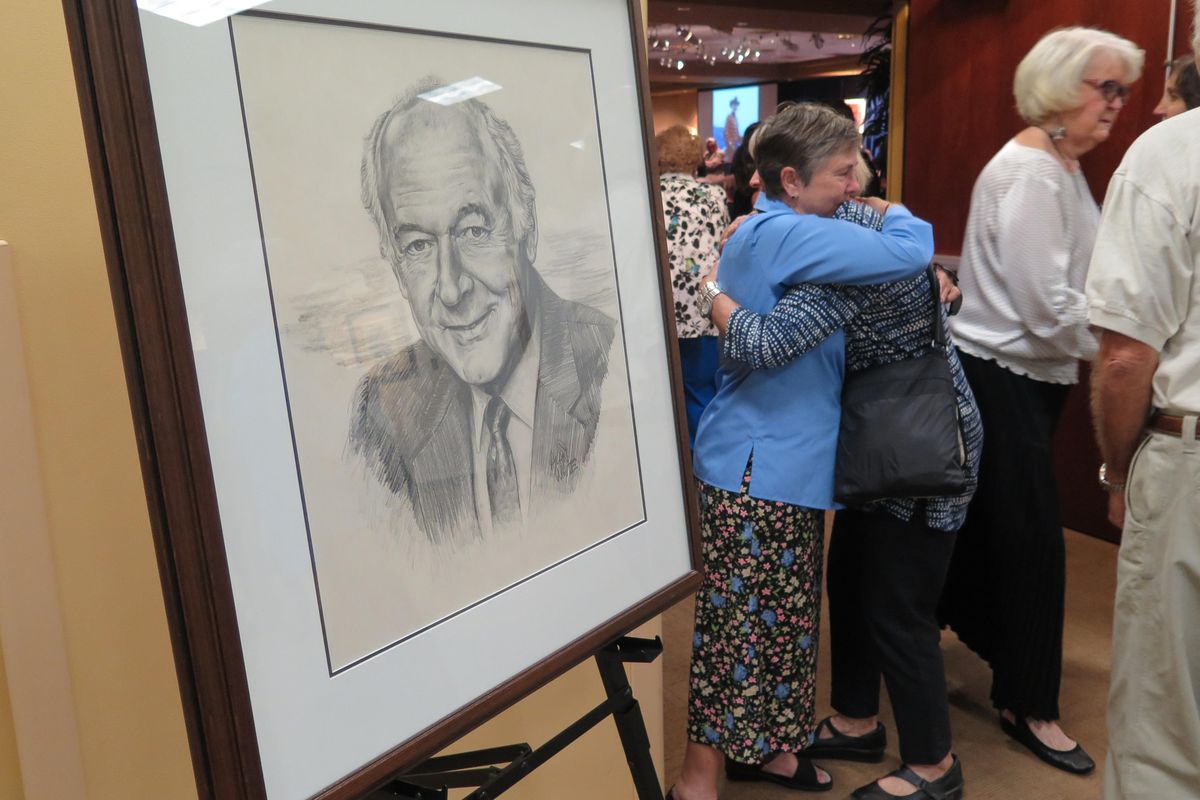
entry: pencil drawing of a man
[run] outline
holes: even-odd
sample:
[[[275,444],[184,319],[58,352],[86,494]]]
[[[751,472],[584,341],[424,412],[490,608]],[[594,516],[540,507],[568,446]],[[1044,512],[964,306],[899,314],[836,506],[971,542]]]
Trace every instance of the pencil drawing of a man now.
[[[365,141],[361,175],[363,203],[378,229],[381,248],[410,307],[421,339],[371,370],[357,386],[348,443],[380,483],[410,506],[417,524],[434,543],[461,543],[522,522],[543,507],[571,495],[589,459],[600,413],[600,393],[616,322],[594,308],[562,298],[547,286],[535,267],[538,233],[534,191],[516,135],[484,102],[474,99],[443,106],[418,97],[439,83],[427,80],[414,88],[377,119]]]

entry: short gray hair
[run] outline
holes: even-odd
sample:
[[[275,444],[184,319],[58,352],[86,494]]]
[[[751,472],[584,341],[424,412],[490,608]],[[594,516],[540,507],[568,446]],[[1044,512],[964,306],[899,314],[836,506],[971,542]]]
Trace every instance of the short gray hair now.
[[[769,197],[777,198],[782,194],[781,173],[785,167],[793,167],[806,185],[811,181],[815,170],[830,157],[860,144],[861,138],[852,120],[825,105],[817,103],[796,103],[782,109],[756,131],[753,147],[753,154],[764,189]]]
[[[537,242],[537,224],[534,189],[525,164],[521,146],[509,125],[493,113],[489,106],[475,98],[445,107],[429,102],[425,109],[464,114],[478,132],[483,154],[483,161],[497,164],[509,200],[508,209],[512,219],[514,234],[528,263],[533,264]],[[380,253],[389,263],[397,264],[399,256],[380,201],[380,165],[385,131],[392,120],[405,114],[425,101],[419,95],[446,85],[439,79],[430,75],[414,84],[386,111],[376,119],[365,139],[361,169],[361,201],[376,226],[380,237]]]
[[[1117,58],[1124,67],[1124,83],[1131,83],[1140,77],[1145,53],[1130,41],[1104,30],[1082,27],[1070,27],[1052,31],[1041,38],[1021,61],[1016,70],[1013,89],[1018,112],[1029,124],[1040,124],[1056,114],[1078,107],[1082,101],[1081,88],[1084,73],[1098,54],[1107,53]]]

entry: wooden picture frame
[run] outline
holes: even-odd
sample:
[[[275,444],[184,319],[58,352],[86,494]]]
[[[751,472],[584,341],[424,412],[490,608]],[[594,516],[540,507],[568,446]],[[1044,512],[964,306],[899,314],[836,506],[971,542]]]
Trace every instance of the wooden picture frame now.
[[[569,10],[546,0],[518,0],[498,10],[453,0],[423,8],[374,0],[284,0],[198,29],[138,11],[132,0],[64,0],[99,214],[199,795],[224,798],[356,798],[448,744],[688,594],[699,584],[698,516],[687,441],[661,206],[654,163],[645,46],[639,9],[631,0],[597,0]],[[403,58],[442,59],[447,63],[481,65],[512,78],[507,91],[481,101],[506,113],[537,190],[543,253],[521,268],[547,272],[557,252],[552,294],[591,295],[614,332],[595,387],[593,437],[569,460],[572,482],[555,505],[585,519],[570,527],[524,511],[506,540],[504,524],[476,516],[477,534],[448,546],[418,513],[412,487],[384,486],[384,507],[401,509],[378,527],[395,534],[411,563],[432,564],[443,584],[474,568],[461,596],[424,608],[421,597],[444,594],[436,580],[404,596],[402,586],[374,595],[425,609],[406,617],[354,597],[352,577],[383,568],[393,545],[355,552],[337,526],[317,520],[322,502],[333,520],[353,518],[355,505],[340,502],[343,466],[319,449],[345,440],[346,417],[324,425],[330,405],[362,396],[326,386],[362,386],[386,355],[422,347],[426,333],[415,306],[407,344],[364,346],[365,359],[345,368],[303,334],[313,308],[295,302],[312,276],[296,264],[331,240],[355,243],[346,261],[372,270],[354,221],[319,232],[347,208],[359,175],[340,179],[372,118],[383,119],[377,97],[402,91],[420,75],[403,73]],[[608,214],[578,213],[579,225],[609,237],[609,250],[569,248],[570,194],[586,195]],[[317,226],[292,182],[312,173],[331,187]],[[537,447],[522,488],[521,509],[536,508]],[[624,490],[605,500],[606,487],[633,471],[641,500]],[[281,125],[281,114],[320,111],[303,127]],[[359,465],[358,479],[378,490],[381,473]],[[528,340],[549,329],[549,311],[540,311]],[[348,107],[354,138],[333,135]],[[450,343],[437,353],[462,378]],[[357,91],[375,100],[359,118]],[[590,78],[588,91],[552,92]],[[481,509],[478,493],[464,501],[468,515]],[[317,79],[333,80],[334,91],[317,91]],[[292,135],[313,139],[289,152]],[[545,143],[564,143],[571,161]],[[397,572],[397,585],[419,580]]]

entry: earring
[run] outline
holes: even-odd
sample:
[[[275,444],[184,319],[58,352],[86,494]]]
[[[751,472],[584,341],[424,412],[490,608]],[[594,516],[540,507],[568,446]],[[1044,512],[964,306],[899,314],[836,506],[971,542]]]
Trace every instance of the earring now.
[[[1066,138],[1067,132],[1065,126],[1061,126],[1051,129],[1043,129],[1045,131],[1052,141],[1060,141]]]

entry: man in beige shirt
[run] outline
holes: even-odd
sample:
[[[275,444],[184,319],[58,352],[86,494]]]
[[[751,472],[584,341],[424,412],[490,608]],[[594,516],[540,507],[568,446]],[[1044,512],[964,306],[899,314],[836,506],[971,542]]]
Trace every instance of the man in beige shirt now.
[[[1200,160],[1200,114],[1200,109],[1171,118],[1146,132],[1131,147],[1109,186],[1087,285],[1091,323],[1103,331],[1092,378],[1094,415],[1104,464],[1100,478],[1109,495],[1109,520],[1123,528],[1114,614],[1113,657],[1108,714],[1110,746],[1104,777],[1104,800],[1200,797],[1200,536],[1200,443],[1196,427],[1200,408]]]

